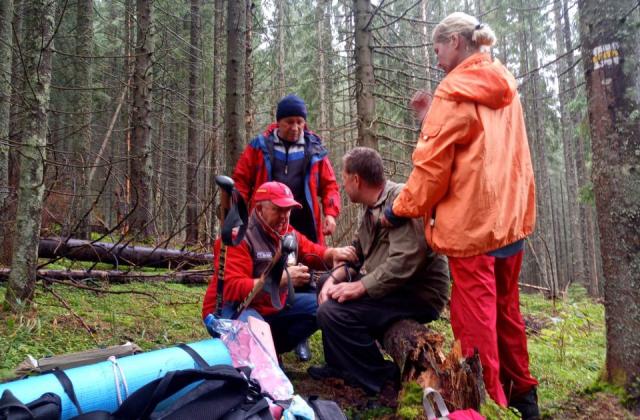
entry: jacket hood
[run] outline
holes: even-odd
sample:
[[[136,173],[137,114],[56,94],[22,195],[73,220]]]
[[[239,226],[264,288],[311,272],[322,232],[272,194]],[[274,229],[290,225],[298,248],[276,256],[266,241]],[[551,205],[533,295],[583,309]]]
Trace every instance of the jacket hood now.
[[[511,103],[517,92],[517,84],[513,75],[497,60],[492,61],[489,55],[485,53],[477,53],[467,58],[449,73],[442,81],[435,92],[434,96],[449,100],[460,102],[475,102],[493,109],[503,108]]]

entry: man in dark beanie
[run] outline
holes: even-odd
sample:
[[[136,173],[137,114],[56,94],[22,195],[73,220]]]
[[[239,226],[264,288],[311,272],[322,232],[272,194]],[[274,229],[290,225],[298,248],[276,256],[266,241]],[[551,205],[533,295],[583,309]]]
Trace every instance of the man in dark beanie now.
[[[325,245],[325,235],[332,235],[336,227],[336,220],[340,211],[340,194],[334,171],[328,157],[328,153],[319,136],[306,127],[307,109],[304,101],[296,95],[290,94],[280,99],[276,111],[276,122],[269,125],[265,131],[253,139],[246,147],[236,165],[233,175],[237,188],[252,208],[255,204],[252,199],[256,188],[266,181],[277,181],[286,185],[292,190],[295,200],[302,204],[302,208],[292,210],[289,223],[299,232],[315,243]],[[303,342],[295,349],[299,359],[305,361],[310,359],[310,351],[307,343]]]

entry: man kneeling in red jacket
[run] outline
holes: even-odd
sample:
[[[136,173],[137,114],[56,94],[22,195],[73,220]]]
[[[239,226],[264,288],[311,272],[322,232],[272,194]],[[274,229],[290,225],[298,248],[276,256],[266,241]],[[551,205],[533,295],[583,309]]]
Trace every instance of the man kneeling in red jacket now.
[[[340,261],[355,261],[357,258],[354,247],[329,248],[312,242],[289,225],[291,209],[302,207],[294,198],[291,190],[284,184],[273,181],[265,183],[258,187],[253,198],[255,206],[250,215],[245,238],[236,246],[228,246],[226,254],[226,261],[224,267],[224,281],[222,314],[223,318],[231,318],[239,304],[250,294],[258,280],[272,260],[283,236],[288,233],[295,234],[298,246],[297,254],[290,256],[287,269],[294,287],[299,287],[309,283],[310,279],[309,268],[322,269]],[[247,309],[240,314],[238,319],[246,321],[248,315],[263,319],[270,324],[277,354],[291,351],[297,343],[307,338],[317,330],[316,313],[318,306],[315,293],[296,293],[295,298],[290,305],[286,305],[288,291],[287,284],[289,278],[284,271],[280,283],[280,296],[282,309],[278,310],[272,304],[270,295],[264,290],[256,295]],[[215,244],[215,267],[214,274],[205,295],[202,313],[203,318],[215,311],[217,292],[217,279],[220,251],[220,239]]]

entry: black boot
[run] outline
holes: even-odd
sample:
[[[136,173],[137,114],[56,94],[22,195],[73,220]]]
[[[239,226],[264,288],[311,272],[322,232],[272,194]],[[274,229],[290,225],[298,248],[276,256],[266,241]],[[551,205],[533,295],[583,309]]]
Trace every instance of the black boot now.
[[[295,353],[299,361],[305,362],[310,360],[311,358],[311,348],[310,350],[308,339],[305,339],[297,344],[294,350]]]
[[[533,387],[532,389],[524,394],[517,396],[511,398],[509,402],[509,406],[514,408],[518,410],[521,414],[523,420],[539,420],[540,416],[538,404],[537,391],[536,387]]]

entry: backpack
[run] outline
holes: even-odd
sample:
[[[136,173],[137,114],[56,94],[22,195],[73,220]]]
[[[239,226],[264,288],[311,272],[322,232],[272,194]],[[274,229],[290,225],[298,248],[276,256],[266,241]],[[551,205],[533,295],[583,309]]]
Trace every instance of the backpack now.
[[[156,379],[136,391],[123,401],[121,406],[114,412],[100,411],[87,412],[74,417],[73,420],[125,420],[144,419],[163,420],[167,419],[178,420],[190,420],[204,418],[215,420],[272,420],[268,402],[261,394],[258,386],[247,380],[245,376],[233,367],[225,365],[215,365],[201,369],[188,369],[168,372],[164,377]]]
[[[0,398],[0,420],[59,420],[61,415],[61,400],[59,396],[53,393],[45,393],[39,398],[33,401],[28,404],[24,404],[16,398],[10,390],[5,390]]]

